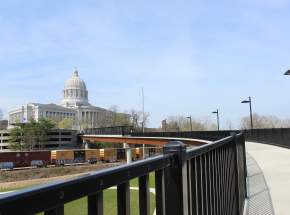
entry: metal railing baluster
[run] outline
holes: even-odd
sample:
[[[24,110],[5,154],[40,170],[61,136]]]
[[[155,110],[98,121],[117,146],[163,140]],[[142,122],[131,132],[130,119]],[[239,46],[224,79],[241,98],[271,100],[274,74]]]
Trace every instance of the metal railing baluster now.
[[[64,205],[60,205],[62,206],[58,206],[52,209],[48,210],[44,212],[44,215],[64,215]]]
[[[149,215],[150,213],[150,198],[149,181],[149,175],[145,175],[140,177],[139,178],[139,209],[140,215]]]
[[[164,182],[164,171],[163,169],[155,172],[155,183],[156,201],[156,214],[159,215],[165,215],[165,196],[164,189],[165,191]]]
[[[117,209],[118,215],[130,215],[130,187],[129,182],[126,182],[117,186]]]
[[[196,174],[197,198],[197,213],[195,214],[199,214],[202,215],[203,213],[203,194],[202,177],[202,161],[201,156],[198,156],[196,159]]]
[[[103,203],[103,191],[99,191],[98,193],[91,195],[88,196],[88,215],[102,215],[104,214]]]
[[[202,160],[204,165],[203,173],[203,177],[204,193],[204,213],[205,215],[209,215],[208,212],[209,208],[208,210],[209,205],[208,202],[209,204],[208,198],[209,200],[208,195],[208,181],[209,179],[207,173],[208,168],[207,159],[207,154],[203,154],[202,156]]]

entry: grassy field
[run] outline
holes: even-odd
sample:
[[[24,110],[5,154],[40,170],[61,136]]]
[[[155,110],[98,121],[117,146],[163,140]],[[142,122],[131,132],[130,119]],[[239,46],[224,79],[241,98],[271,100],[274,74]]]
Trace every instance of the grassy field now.
[[[116,190],[105,190],[104,193],[104,214],[109,215],[117,215],[117,197]],[[65,205],[65,215],[87,215],[87,198],[81,198],[81,199],[71,202]],[[139,214],[139,204],[138,191],[134,190],[130,191],[131,214],[134,215]],[[155,198],[154,194],[150,194],[150,214],[153,214],[155,209]],[[43,213],[39,213],[38,215],[43,215]]]
[[[117,194],[116,190],[110,190],[105,190],[104,193],[104,214],[109,215],[116,215],[117,213],[117,197],[116,199]],[[86,197],[66,204],[65,207],[65,214],[68,215],[83,215],[87,214],[87,199]],[[131,213],[132,215],[139,214],[139,194],[137,190],[131,190],[130,193],[131,209]],[[155,207],[155,195],[151,193],[150,194],[150,208],[151,214],[153,214]],[[149,184],[150,188],[154,188],[155,184],[154,173],[152,173],[149,177]],[[130,181],[130,187],[138,187],[138,180],[137,178]],[[9,189],[5,190],[0,190],[0,192],[10,191],[9,190]],[[26,188],[28,187],[22,187],[24,188],[22,189]],[[43,213],[38,214],[42,215]]]
[[[72,202],[65,205],[65,214],[68,215],[86,215],[87,213],[87,198],[83,198]],[[116,190],[106,190],[104,193],[104,214],[109,215],[116,215],[117,213],[117,207]],[[131,209],[131,213],[132,215],[139,214],[139,202],[138,191],[134,190],[131,190],[130,193]],[[154,194],[150,194],[150,208],[151,214],[153,214],[155,207],[155,196]]]
[[[153,173],[152,172],[149,176],[149,184],[150,188],[155,188],[155,174]],[[130,181],[130,186],[133,187],[138,187],[138,178],[136,178]]]

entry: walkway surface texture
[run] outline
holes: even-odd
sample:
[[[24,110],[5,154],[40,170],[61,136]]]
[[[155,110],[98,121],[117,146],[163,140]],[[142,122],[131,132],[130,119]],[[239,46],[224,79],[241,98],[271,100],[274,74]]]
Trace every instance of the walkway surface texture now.
[[[264,144],[247,142],[246,144],[246,148],[248,155],[247,159],[248,173],[248,187],[249,197],[247,214],[263,214],[267,215],[274,214],[273,209],[274,209],[276,215],[289,215],[290,201],[290,149],[283,148]]]

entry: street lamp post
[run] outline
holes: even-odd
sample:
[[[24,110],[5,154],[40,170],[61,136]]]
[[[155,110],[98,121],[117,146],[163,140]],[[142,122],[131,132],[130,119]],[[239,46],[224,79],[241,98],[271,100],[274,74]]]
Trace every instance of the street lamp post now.
[[[144,108],[144,90],[142,86],[142,132],[144,135],[145,129],[145,118],[144,113],[145,115]],[[146,157],[145,150],[145,144],[143,144],[143,159],[147,158]]]
[[[290,75],[290,70],[288,70],[283,74],[286,75]]]
[[[190,121],[190,127],[192,133],[192,119],[191,115],[187,117]]]
[[[218,132],[220,129],[220,122],[219,115],[219,111],[217,108],[217,110],[212,112],[212,113],[217,115],[217,122]]]
[[[162,122],[163,127],[165,132],[166,132],[167,128],[167,120],[165,118]]]
[[[250,115],[251,127],[251,131],[253,128],[253,124],[252,109],[252,101],[250,95],[248,99],[249,100],[244,100],[240,103],[248,103],[249,105],[250,111]]]

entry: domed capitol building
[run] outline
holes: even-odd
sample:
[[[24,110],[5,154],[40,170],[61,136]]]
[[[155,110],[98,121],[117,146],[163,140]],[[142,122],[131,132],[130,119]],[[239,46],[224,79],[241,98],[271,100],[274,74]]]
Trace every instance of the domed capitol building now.
[[[57,123],[67,118],[72,120],[74,129],[81,130],[85,128],[90,128],[97,127],[106,126],[106,122],[109,122],[113,116],[113,112],[103,108],[93,106],[89,103],[88,96],[88,91],[85,82],[80,78],[77,70],[75,70],[71,78],[65,82],[65,86],[63,92],[63,98],[60,105],[55,104],[51,104],[29,103],[16,109],[9,112],[9,125],[20,123],[25,123],[32,119],[37,121],[41,118],[47,118],[52,120]]]

